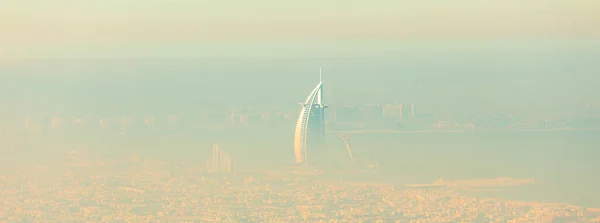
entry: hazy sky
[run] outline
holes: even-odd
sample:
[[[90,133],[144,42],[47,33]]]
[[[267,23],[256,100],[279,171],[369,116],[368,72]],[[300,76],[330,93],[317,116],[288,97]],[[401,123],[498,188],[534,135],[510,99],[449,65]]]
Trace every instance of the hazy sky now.
[[[181,53],[191,45],[210,45],[214,48],[216,44],[295,43],[331,45],[340,42],[351,42],[354,48],[369,49],[374,43],[382,41],[396,43],[407,40],[424,39],[450,41],[527,38],[544,39],[588,40],[600,37],[600,2],[595,0],[534,0],[480,1],[470,0],[448,1],[427,0],[417,1],[395,0],[366,1],[362,0],[302,1],[286,1],[264,0],[255,1],[159,0],[92,0],[88,1],[66,0],[22,0],[18,1],[0,1],[0,37],[1,59],[40,58],[123,57],[179,57],[207,55],[205,50]],[[214,50],[224,54],[254,54],[257,50],[241,49],[222,46]],[[321,51],[310,51],[314,45],[302,53],[318,55]],[[269,52],[282,49],[277,45],[273,45]]]
[[[176,102],[182,105],[220,102],[225,101],[231,104],[255,104],[266,100],[274,104],[301,101],[316,83],[318,67],[323,66],[326,76],[327,100],[336,103],[391,103],[395,102],[462,103],[470,104],[495,102],[531,104],[537,100],[551,105],[561,101],[587,101],[600,93],[597,89],[600,53],[600,0],[527,0],[484,1],[466,0],[447,1],[421,0],[417,1],[395,0],[368,1],[346,0],[316,1],[286,1],[264,0],[255,1],[155,0],[26,0],[0,1],[0,87],[6,102],[36,101],[64,109],[78,106],[85,101],[90,109],[102,101],[131,106],[135,103],[143,111],[141,103]],[[100,59],[158,59],[146,61],[109,61],[87,60]],[[52,100],[61,100],[67,105],[60,105]]]

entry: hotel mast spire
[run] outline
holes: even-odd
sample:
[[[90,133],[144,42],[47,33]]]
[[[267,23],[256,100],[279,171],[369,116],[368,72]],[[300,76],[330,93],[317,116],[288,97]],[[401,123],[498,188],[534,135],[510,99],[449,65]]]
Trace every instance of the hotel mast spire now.
[[[320,66],[319,71],[320,82],[324,82],[322,80],[322,69]]]

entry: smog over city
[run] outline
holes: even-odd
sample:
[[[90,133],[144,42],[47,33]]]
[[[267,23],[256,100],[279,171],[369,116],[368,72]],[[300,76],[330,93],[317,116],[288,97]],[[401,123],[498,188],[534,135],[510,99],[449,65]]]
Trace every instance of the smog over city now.
[[[43,2],[24,0],[0,3],[0,222],[449,222],[600,222],[600,87],[600,2],[589,0],[565,1],[423,1],[249,1],[89,1],[57,0]]]

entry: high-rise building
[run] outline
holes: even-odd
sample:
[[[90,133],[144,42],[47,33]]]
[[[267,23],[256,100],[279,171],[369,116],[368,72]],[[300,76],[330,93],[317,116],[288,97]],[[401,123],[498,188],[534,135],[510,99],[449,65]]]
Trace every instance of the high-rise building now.
[[[213,152],[211,158],[212,159],[207,160],[207,162],[206,166],[207,172],[216,173],[232,173],[233,171],[233,164],[231,156],[223,150],[220,149],[219,145],[214,145],[213,148]]]
[[[238,116],[236,112],[230,112],[227,118],[227,123],[228,123],[232,125],[236,125],[238,121]]]
[[[249,113],[246,112],[239,115],[239,123],[242,124],[248,124],[249,122],[250,117]]]
[[[323,83],[321,79],[317,86],[313,90],[301,106],[301,110],[296,125],[294,141],[294,146],[295,162],[298,164],[307,164],[307,151],[311,149],[316,149],[318,145],[324,143],[325,133],[325,122],[324,118],[326,105],[323,102]]]
[[[400,107],[400,115],[401,119],[407,119],[414,118],[416,113],[415,112],[416,107],[415,106],[414,104],[401,104]]]
[[[400,106],[402,105],[392,104],[387,104],[383,106],[382,111],[384,117],[398,117],[401,113]]]

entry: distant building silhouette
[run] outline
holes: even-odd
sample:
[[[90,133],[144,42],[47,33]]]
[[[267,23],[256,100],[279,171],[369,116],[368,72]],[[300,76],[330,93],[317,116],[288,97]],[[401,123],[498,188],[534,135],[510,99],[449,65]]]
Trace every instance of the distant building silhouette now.
[[[400,107],[400,119],[402,119],[402,120],[414,118],[416,113],[416,108],[414,104],[401,104]]]
[[[232,173],[233,171],[233,164],[231,156],[226,152],[225,151],[220,149],[219,145],[214,144],[213,149],[213,153],[210,159],[208,160],[207,161],[206,166],[207,172],[212,173]]]

